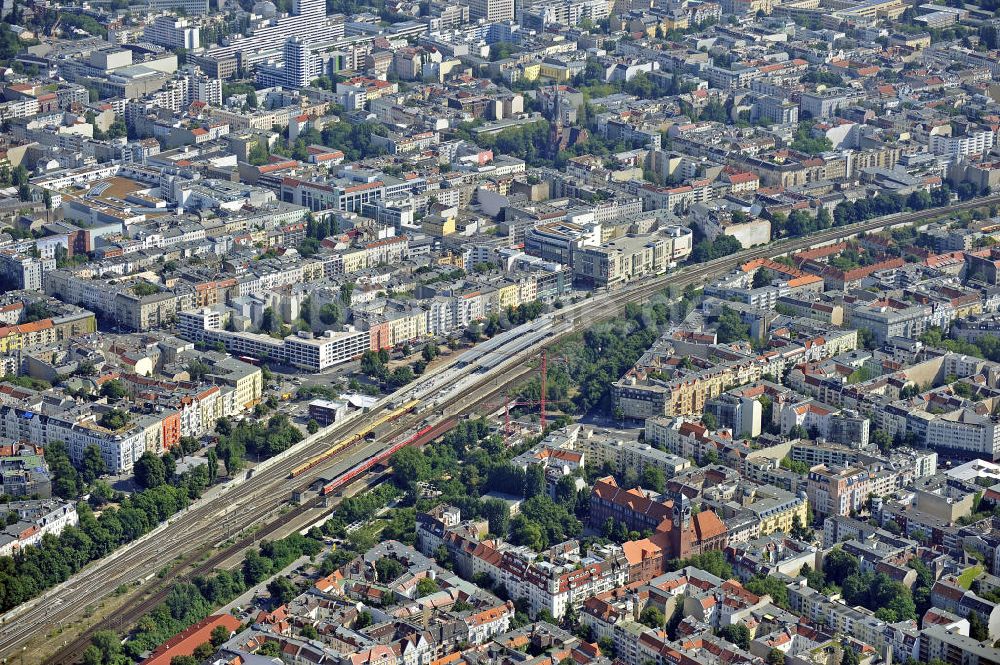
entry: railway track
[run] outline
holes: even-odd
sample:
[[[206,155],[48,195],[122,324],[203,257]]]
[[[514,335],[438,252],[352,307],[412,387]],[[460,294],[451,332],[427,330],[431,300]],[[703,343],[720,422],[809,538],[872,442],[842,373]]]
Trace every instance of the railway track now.
[[[209,558],[197,563],[212,547],[204,546],[188,555],[168,573],[158,580],[152,588],[118,610],[113,617],[108,617],[90,628],[64,647],[47,662],[53,665],[69,665],[78,662],[93,633],[102,630],[113,630],[122,634],[162,602],[174,584],[218,569],[222,563],[254,546],[286,525],[311,512],[315,512],[317,518],[330,507],[323,507],[324,497],[314,497],[265,524],[263,528],[212,554]],[[486,380],[464,399],[444,411],[437,422],[445,427],[437,427],[414,441],[409,445],[423,445],[447,432],[456,422],[455,416],[493,399],[497,394],[522,381],[533,373],[533,368],[525,366],[510,377],[501,382]],[[324,466],[318,466],[282,484],[288,489],[269,504],[269,513],[287,503],[293,489],[306,490],[323,474]],[[381,437],[388,443],[412,430],[422,419],[415,414],[397,420],[392,430]],[[351,449],[344,449],[345,454],[351,453]]]
[[[8,619],[0,631],[0,657],[20,652],[21,644],[68,621],[121,585],[145,581],[166,563],[177,559],[190,565],[206,554],[208,547],[243,531],[232,527],[233,520],[249,514],[257,516],[252,524],[263,521],[265,533],[278,520],[266,521],[294,489],[287,476],[299,461],[320,453],[340,437],[374,421],[390,407],[388,398],[372,412],[300,450],[297,455],[280,461],[246,482],[230,489],[215,499],[191,507],[154,532],[153,536],[126,547],[87,568],[43,597],[22,615]],[[781,241],[689,267],[600,294],[560,310],[556,318],[572,321],[574,328],[585,327],[618,314],[626,303],[654,296],[669,286],[681,287],[699,283],[754,258],[775,257],[809,247],[830,243],[865,232],[927,220],[943,213],[939,210],[905,213],[822,231],[808,237]],[[298,477],[294,486],[311,484],[321,474],[341,475],[355,464],[385,449],[384,434],[373,441],[361,440],[340,455]],[[957,212],[1000,202],[1000,194],[954,205],[947,212]],[[112,623],[120,629],[142,614],[139,610],[152,608],[159,599],[124,613]],[[448,404],[439,405],[442,416],[461,413],[468,400],[459,395]],[[420,415],[412,414],[400,419],[392,432],[401,432],[422,422]],[[530,372],[529,368],[503,380],[486,378],[482,386],[494,379],[497,392]],[[65,649],[51,662],[70,663],[80,651]],[[156,546],[158,531],[175,533],[176,540]],[[573,330],[539,342],[538,346],[550,345]],[[233,556],[235,544],[226,556]],[[434,387],[443,393],[446,386]],[[453,366],[458,358],[445,366]]]

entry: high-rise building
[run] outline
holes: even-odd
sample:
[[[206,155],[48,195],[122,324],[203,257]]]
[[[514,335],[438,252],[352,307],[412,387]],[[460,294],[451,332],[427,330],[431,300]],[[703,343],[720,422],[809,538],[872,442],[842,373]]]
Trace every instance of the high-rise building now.
[[[326,16],[326,5],[325,0],[293,0],[293,4],[292,11],[294,15],[301,16],[309,16],[321,18]]]
[[[222,84],[219,79],[206,76],[195,67],[191,67],[192,71],[187,74],[188,84],[188,105],[192,102],[199,101],[207,103],[215,106],[221,106],[222,102]]]
[[[297,37],[291,37],[285,41],[284,50],[284,73],[285,85],[293,87],[305,87],[311,80],[309,61],[310,57],[309,49],[303,40]]]
[[[153,12],[164,11],[173,11],[182,10],[186,15],[209,14],[209,4],[208,0],[148,0],[149,11]]]
[[[155,18],[153,22],[144,29],[144,38],[152,43],[172,49],[181,48],[192,50],[200,48],[200,29],[196,26],[190,25],[187,19],[164,15]]]
[[[469,4],[470,10],[470,15],[473,20],[484,19],[490,22],[508,21],[514,19],[514,0],[470,0]]]
[[[285,41],[292,37],[300,38],[307,45],[330,42],[344,37],[345,25],[344,16],[340,14],[327,16],[322,0],[298,0],[292,9],[303,13],[271,19],[253,27],[252,33],[233,38],[225,45],[213,47],[197,59],[203,70],[215,77],[225,78],[235,73],[239,65],[248,70],[270,59],[280,60],[284,54]]]

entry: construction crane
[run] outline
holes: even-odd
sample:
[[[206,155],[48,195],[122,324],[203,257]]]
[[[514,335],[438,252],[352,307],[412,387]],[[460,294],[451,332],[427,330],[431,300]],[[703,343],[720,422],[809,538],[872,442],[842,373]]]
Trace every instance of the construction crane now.
[[[543,432],[546,429],[547,419],[546,405],[550,403],[557,403],[564,404],[570,402],[567,400],[558,400],[556,401],[547,399],[547,372],[548,356],[547,352],[544,348],[541,352],[540,385],[540,424]],[[560,355],[556,357],[556,361],[565,366],[568,370],[569,364],[569,360],[566,356]]]
[[[541,375],[540,394],[539,399],[520,398],[512,397],[509,393],[505,393],[501,401],[487,402],[486,406],[492,410],[504,409],[504,429],[505,437],[511,436],[513,432],[511,425],[510,412],[512,408],[522,407],[539,408],[539,422],[543,433],[547,423],[547,406],[554,404],[571,404],[571,400],[551,400],[546,397],[548,357],[544,349],[541,354],[541,363],[540,367]],[[567,362],[566,357],[559,357],[560,362]]]

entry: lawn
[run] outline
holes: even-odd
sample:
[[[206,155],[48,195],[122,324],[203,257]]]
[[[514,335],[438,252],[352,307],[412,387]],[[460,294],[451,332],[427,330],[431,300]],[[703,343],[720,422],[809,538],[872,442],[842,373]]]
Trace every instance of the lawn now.
[[[957,582],[961,588],[968,590],[971,587],[973,580],[977,578],[984,570],[981,565],[976,565],[966,570],[959,575]]]

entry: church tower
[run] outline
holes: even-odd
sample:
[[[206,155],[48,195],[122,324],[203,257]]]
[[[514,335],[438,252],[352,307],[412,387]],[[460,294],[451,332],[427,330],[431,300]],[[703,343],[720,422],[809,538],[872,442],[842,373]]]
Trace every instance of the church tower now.
[[[673,501],[672,517],[671,541],[673,550],[672,557],[679,559],[684,559],[691,555],[692,525],[691,527],[692,511],[690,500],[680,491]]]

